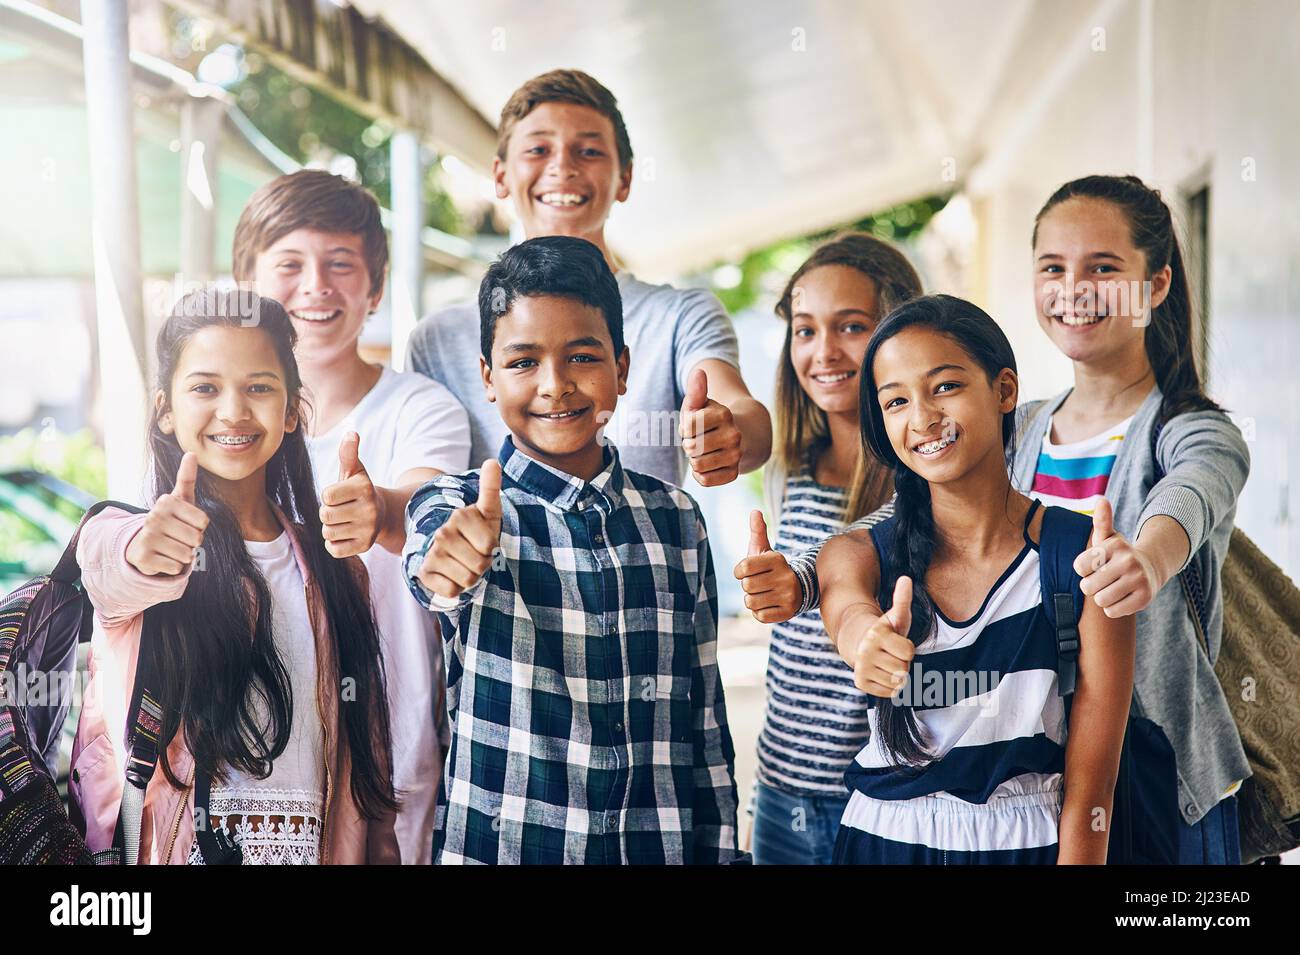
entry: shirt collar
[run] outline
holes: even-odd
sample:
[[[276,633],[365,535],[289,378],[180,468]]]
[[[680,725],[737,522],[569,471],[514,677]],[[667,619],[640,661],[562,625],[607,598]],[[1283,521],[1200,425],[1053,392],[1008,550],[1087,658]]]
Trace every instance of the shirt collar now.
[[[592,504],[607,514],[623,503],[624,474],[617,450],[612,444],[605,444],[603,451],[604,468],[589,482],[538,461],[516,447],[512,435],[507,435],[498,456],[504,474],[520,487],[561,511],[580,510]]]

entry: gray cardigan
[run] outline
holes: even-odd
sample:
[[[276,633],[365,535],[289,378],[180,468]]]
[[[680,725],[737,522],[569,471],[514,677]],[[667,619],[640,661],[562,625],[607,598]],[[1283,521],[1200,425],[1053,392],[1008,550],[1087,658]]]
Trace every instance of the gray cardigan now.
[[[1167,515],[1182,525],[1191,543],[1191,560],[1198,560],[1210,613],[1207,634],[1211,657],[1200,647],[1179,580],[1172,578],[1137,619],[1137,646],[1133,713],[1158,723],[1171,742],[1177,761],[1180,807],[1185,822],[1199,822],[1232,784],[1251,774],[1230,710],[1212,667],[1221,645],[1223,604],[1219,577],[1234,522],[1236,502],[1249,472],[1249,451],[1238,429],[1222,412],[1183,413],[1165,424],[1156,449],[1167,475],[1157,484],[1149,447],[1163,395],[1155,387],[1136,412],[1116,458],[1105,495],[1113,506],[1115,529],[1132,542],[1148,517]],[[1027,495],[1032,488],[1043,440],[1053,415],[1069,394],[1069,389],[1052,399],[1024,404],[1017,409],[1017,443],[1011,477],[1014,487]],[[789,560],[803,591],[802,613],[821,603],[815,568],[820,545]],[[844,532],[862,529],[892,514],[892,503],[848,526]]]
[[[1212,667],[1221,646],[1223,605],[1219,576],[1233,527],[1237,500],[1249,473],[1249,451],[1238,429],[1224,413],[1210,411],[1182,413],[1165,423],[1156,450],[1166,476],[1157,484],[1150,446],[1163,397],[1157,386],[1138,409],[1117,454],[1105,495],[1113,506],[1115,530],[1132,542],[1148,518],[1164,514],[1180,523],[1191,543],[1189,561],[1198,560],[1209,611],[1209,658],[1200,645],[1180,582],[1172,578],[1137,617],[1137,644],[1133,712],[1158,724],[1170,741],[1176,755],[1181,813],[1188,824],[1196,823],[1216,805],[1226,788],[1251,774],[1230,710]],[[1054,398],[1020,405],[1012,483],[1024,494],[1032,489],[1040,452],[1053,415],[1069,394],[1069,389]]]

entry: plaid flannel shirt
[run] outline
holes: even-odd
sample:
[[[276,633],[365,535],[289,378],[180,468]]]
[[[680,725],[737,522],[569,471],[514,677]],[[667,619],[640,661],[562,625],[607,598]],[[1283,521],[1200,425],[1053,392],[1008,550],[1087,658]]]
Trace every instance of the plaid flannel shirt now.
[[[684,491],[649,476],[623,470],[613,447],[606,449],[606,466],[590,483],[551,468],[518,451],[508,436],[499,455],[503,471],[501,546],[484,577],[456,599],[439,598],[425,589],[416,576],[435,532],[455,509],[477,501],[479,472],[441,476],[420,489],[408,504],[404,561],[408,586],[422,605],[438,613],[447,648],[447,698],[452,734],[439,800],[433,855],[439,863],[720,863],[738,859],[733,749],[716,658],[716,589],[705,525],[696,504]]]

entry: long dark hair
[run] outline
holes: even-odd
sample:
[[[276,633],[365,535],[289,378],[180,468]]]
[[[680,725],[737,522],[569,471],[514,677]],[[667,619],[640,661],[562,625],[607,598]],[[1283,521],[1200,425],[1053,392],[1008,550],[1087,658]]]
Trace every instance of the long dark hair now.
[[[922,282],[910,262],[897,248],[865,232],[845,232],[820,245],[791,276],[774,310],[787,326],[777,372],[774,458],[787,473],[795,473],[809,461],[809,451],[818,456],[830,444],[830,428],[826,415],[805,392],[797,377],[791,356],[795,291],[806,272],[823,266],[840,265],[854,269],[875,283],[879,318],[903,303],[922,294]],[[888,469],[877,467],[863,454],[859,459],[846,500],[844,520],[847,524],[877,509],[889,499],[893,491]]]
[[[881,608],[889,610],[897,578],[908,575],[913,581],[912,620],[908,637],[915,646],[927,638],[934,623],[934,606],[923,584],[937,544],[929,483],[902,463],[891,444],[877,397],[874,359],[882,344],[912,326],[932,329],[956,341],[992,380],[1004,369],[1016,370],[1015,357],[1006,335],[991,317],[969,301],[947,295],[929,295],[907,302],[889,314],[872,335],[865,354],[860,389],[861,426],[863,442],[870,454],[893,471],[896,496],[894,518],[895,534],[890,560],[881,562]],[[878,706],[880,744],[896,764],[919,765],[931,758],[910,705],[900,704]],[[1015,410],[1002,415],[1001,427],[1004,452],[1013,453]]]
[[[195,568],[180,599],[154,607],[160,619],[161,642],[148,650],[155,653],[163,718],[160,746],[161,768],[174,787],[184,787],[169,763],[166,746],[182,731],[198,772],[223,780],[230,768],[264,779],[289,742],[294,701],[287,671],[274,646],[269,588],[245,547],[238,522],[201,468],[195,485],[196,504],[210,517],[203,544],[203,569]],[[323,600],[336,650],[339,671],[329,677],[339,688],[350,679],[356,691],[353,700],[340,696],[340,710],[351,762],[351,790],[363,814],[372,819],[398,805],[391,781],[391,739],[380,643],[359,560],[337,561],[324,549],[317,497],[304,433],[307,405],[293,349],[297,338],[288,315],[277,302],[248,292],[205,289],[182,297],[159,332],[157,387],[165,397],[153,408],[148,431],[152,465],[153,499],[173,489],[183,452],[175,435],[162,432],[158,421],[170,409],[172,381],[184,347],[191,337],[208,326],[241,327],[268,335],[282,367],[290,412],[299,413],[299,426],[287,434],[265,467],[266,495],[293,523],[308,569]],[[296,703],[316,708],[315,698]]]
[[[1088,198],[1108,201],[1117,206],[1129,222],[1133,243],[1144,255],[1148,279],[1167,265],[1171,268],[1171,282],[1166,298],[1154,309],[1145,331],[1144,342],[1147,357],[1163,397],[1160,419],[1161,423],[1187,411],[1223,410],[1204,393],[1197,367],[1193,339],[1193,305],[1178,239],[1173,224],[1171,211],[1158,190],[1150,188],[1137,177],[1093,175],[1067,182],[1053,193],[1036,215],[1032,239],[1035,245],[1039,224],[1044,216],[1058,204],[1073,198]]]

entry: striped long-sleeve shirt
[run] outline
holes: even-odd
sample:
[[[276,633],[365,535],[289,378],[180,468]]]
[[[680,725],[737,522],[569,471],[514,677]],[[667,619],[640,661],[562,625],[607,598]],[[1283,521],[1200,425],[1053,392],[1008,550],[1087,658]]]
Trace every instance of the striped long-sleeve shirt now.
[[[416,576],[435,532],[456,509],[478,500],[479,472],[441,476],[417,491],[408,506],[404,561],[408,586],[421,605],[439,612],[447,646],[447,699],[452,738],[439,799],[434,854],[439,863],[728,863],[738,858],[733,749],[716,658],[716,589],[707,535],[699,509],[686,492],[649,476],[623,470],[611,446],[602,472],[587,483],[522,454],[508,437],[499,455],[502,468],[500,551],[485,575],[457,599],[440,598],[425,590]]]
[[[818,609],[809,609],[773,627],[766,675],[767,705],[758,741],[758,782],[798,795],[848,797],[843,775],[868,738],[869,698],[854,686],[853,675],[828,639]],[[847,497],[844,489],[818,484],[807,468],[787,478],[774,547],[794,563],[797,555],[811,553],[813,561],[823,541],[844,529],[843,513]]]

